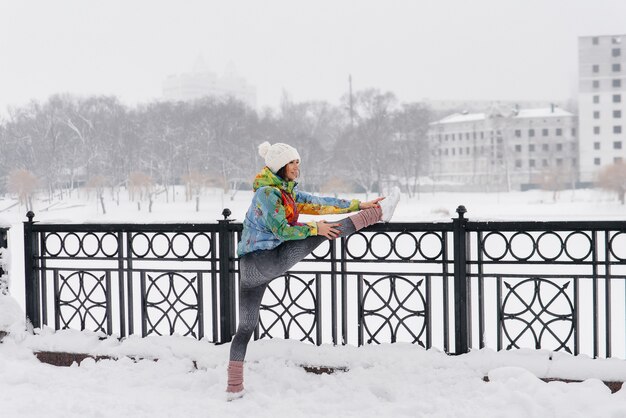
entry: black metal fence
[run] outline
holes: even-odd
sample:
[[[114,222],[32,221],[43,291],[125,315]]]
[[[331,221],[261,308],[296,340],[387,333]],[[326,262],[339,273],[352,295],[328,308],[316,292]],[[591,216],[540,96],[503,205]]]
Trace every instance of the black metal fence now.
[[[626,357],[626,221],[604,222],[473,222],[464,218],[465,208],[460,206],[453,222],[377,224],[348,237],[324,243],[286,275],[273,281],[264,297],[256,338],[291,338],[314,343],[357,344],[405,341],[458,354],[473,348],[491,347],[498,350],[523,347],[588,354],[597,357]],[[213,224],[42,224],[33,222],[33,213],[24,224],[27,316],[36,328],[54,322],[54,327],[85,329],[123,336],[140,332],[142,336],[180,334],[222,343],[230,341],[236,327],[239,271],[235,248],[243,226],[227,219],[231,211],[224,210],[225,219]]]
[[[8,246],[8,234],[9,228],[5,227],[0,227],[0,294],[8,294],[8,282],[5,274],[6,274],[5,268],[6,262],[5,252]]]

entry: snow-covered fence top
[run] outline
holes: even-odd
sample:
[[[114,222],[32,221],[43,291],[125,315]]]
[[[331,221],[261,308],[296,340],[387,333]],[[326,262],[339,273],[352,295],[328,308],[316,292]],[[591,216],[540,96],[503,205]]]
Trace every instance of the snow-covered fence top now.
[[[283,277],[272,282],[264,297],[256,338],[292,338],[313,343],[360,344],[403,341],[441,349],[449,353],[463,353],[472,348],[492,347],[499,350],[526,347],[587,354],[592,356],[626,358],[626,221],[594,222],[475,222],[464,218],[465,208],[461,206],[452,222],[378,224],[347,237],[325,243]],[[239,271],[235,248],[243,226],[226,219],[215,224],[42,224],[33,222],[32,215],[25,224],[25,252],[27,315],[36,327],[54,323],[54,328],[86,329],[123,336],[130,334],[153,335],[183,334],[220,343],[229,341],[236,327]]]

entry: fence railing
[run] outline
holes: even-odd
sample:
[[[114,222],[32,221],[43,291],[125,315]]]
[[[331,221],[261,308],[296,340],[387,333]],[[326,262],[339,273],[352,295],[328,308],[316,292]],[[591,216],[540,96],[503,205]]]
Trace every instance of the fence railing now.
[[[8,246],[8,235],[9,227],[0,227],[0,295],[4,294],[8,294],[8,280],[5,269],[6,269],[7,259],[6,251]]]
[[[503,349],[528,347],[587,354],[597,357],[626,357],[626,221],[596,222],[474,222],[464,218],[465,208],[460,205],[452,222],[376,224],[345,238],[325,242],[286,275],[273,281],[265,293],[256,338],[292,338],[313,343],[358,344],[404,341],[457,354],[484,347]],[[236,247],[243,226],[228,219],[230,211],[224,210],[224,219],[212,224],[46,224],[33,222],[32,211],[24,224],[27,315],[35,327],[54,323],[55,329],[70,328],[85,329],[124,336],[141,332],[141,336],[179,334],[208,339],[217,343],[229,342],[236,328],[239,274]]]

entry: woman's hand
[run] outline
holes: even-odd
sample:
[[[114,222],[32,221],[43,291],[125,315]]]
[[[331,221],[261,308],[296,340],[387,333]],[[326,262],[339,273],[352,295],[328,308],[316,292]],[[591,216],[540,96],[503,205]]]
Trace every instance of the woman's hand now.
[[[385,199],[385,197],[380,197],[371,201],[365,202],[361,202],[359,206],[359,209],[364,210],[362,209],[367,209],[377,207],[379,207],[378,201],[379,202]]]
[[[333,239],[337,238],[340,232],[336,227],[341,225],[338,223],[328,223],[324,220],[316,222],[317,226],[317,234],[325,237],[329,239]]]

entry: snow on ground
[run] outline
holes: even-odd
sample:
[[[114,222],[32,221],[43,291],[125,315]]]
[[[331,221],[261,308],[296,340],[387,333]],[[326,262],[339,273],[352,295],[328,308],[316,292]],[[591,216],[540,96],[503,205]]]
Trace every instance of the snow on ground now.
[[[3,417],[167,417],[171,416],[202,417],[299,417],[322,416],[359,417],[626,417],[626,388],[614,394],[598,379],[626,380],[626,362],[619,360],[593,360],[562,355],[552,355],[548,352],[525,350],[497,353],[490,350],[481,350],[457,357],[403,343],[361,347],[314,346],[294,341],[264,340],[251,343],[245,368],[246,395],[230,403],[225,400],[227,345],[217,346],[185,337],[131,337],[121,343],[115,338],[100,340],[96,334],[65,331],[54,334],[46,330],[35,336],[17,333],[6,338],[0,346],[0,403]],[[41,363],[33,356],[33,350],[62,350],[119,356],[120,360],[83,361],[80,366],[56,367]],[[305,372],[301,365],[344,367],[349,370],[328,375],[318,375]],[[548,377],[568,370],[570,378],[586,378],[582,383],[543,382],[535,376]],[[145,360],[134,361],[124,355],[140,357]],[[487,374],[491,382],[482,381]]]
[[[23,331],[23,261],[20,252],[25,209],[19,205],[7,210],[14,202],[9,199],[0,200],[0,224],[11,225],[8,253],[11,296],[0,296],[0,323],[13,332],[0,343],[0,409],[2,417],[179,417],[307,417],[312,416],[375,417],[626,417],[626,387],[612,395],[600,379],[626,381],[626,362],[622,360],[593,360],[586,357],[527,350],[497,353],[486,349],[456,357],[406,344],[354,347],[315,346],[294,341],[266,340],[251,343],[245,370],[246,396],[241,399],[226,403],[224,394],[228,345],[216,346],[207,342],[179,337],[129,338],[120,343],[116,338],[99,339],[96,334],[67,331],[54,333],[46,328],[34,336]],[[393,221],[449,221],[458,205],[465,205],[470,219],[564,220],[626,219],[626,208],[615,201],[613,195],[595,191],[563,191],[555,203],[551,193],[537,191],[505,194],[423,194],[418,198],[403,198]],[[107,215],[100,214],[95,199],[76,198],[62,202],[36,202],[36,220],[70,222],[211,222],[221,218],[222,207],[230,207],[234,218],[242,220],[250,198],[250,192],[239,192],[232,201],[216,190],[201,197],[200,212],[195,212],[195,202],[155,203],[152,214],[132,202],[107,203]],[[61,368],[40,363],[32,353],[37,350],[58,350],[120,356],[120,360],[85,361],[78,367]],[[302,365],[346,367],[349,371],[326,375],[305,373]],[[581,383],[543,382],[536,377],[557,377],[585,380]],[[147,360],[133,361],[125,355],[141,357]],[[482,380],[485,375],[489,375],[489,384]]]

